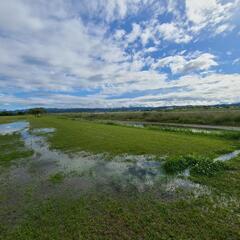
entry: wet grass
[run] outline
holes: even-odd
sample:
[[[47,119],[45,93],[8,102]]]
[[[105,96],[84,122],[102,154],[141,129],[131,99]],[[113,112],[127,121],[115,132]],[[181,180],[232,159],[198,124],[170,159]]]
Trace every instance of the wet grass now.
[[[230,140],[240,140],[240,132],[238,131],[213,130],[205,130],[206,132],[205,131],[204,133],[204,129],[194,129],[198,131],[193,132],[195,131],[193,129],[189,128],[185,128],[177,127],[179,128],[173,127],[155,126],[151,125],[149,126],[145,126],[145,128],[157,131],[157,130],[162,131],[171,132],[182,133],[192,135],[206,135],[210,137],[216,137],[225,139]]]
[[[216,195],[213,197],[206,196],[198,198],[192,198],[188,200],[164,201],[155,197],[151,194],[145,193],[131,197],[124,195],[108,196],[95,193],[92,195],[84,195],[78,199],[51,199],[29,209],[27,216],[23,222],[15,228],[3,235],[2,239],[7,240],[17,239],[22,240],[65,239],[69,240],[78,239],[135,239],[191,239],[198,240],[207,239],[230,240],[239,239],[239,225],[238,206],[229,202],[229,199],[225,198],[223,203],[221,198]]]
[[[57,173],[56,173],[52,175],[50,175],[49,180],[51,183],[55,184],[62,183],[64,180],[65,176],[63,172],[59,172]]]
[[[239,189],[240,183],[240,157],[236,158],[226,162],[227,166],[227,169],[226,169],[219,174],[217,174],[213,177],[209,176],[203,176],[205,175],[199,176],[191,176],[191,179],[201,184],[208,185],[219,193],[224,193],[229,196],[237,198],[240,203],[240,187]]]
[[[0,124],[9,123],[22,120],[26,119],[26,116],[0,116]]]
[[[20,135],[18,134],[14,134],[10,135],[0,135],[0,166],[6,167],[11,165],[11,164],[14,160],[28,157],[32,155],[32,151],[26,150],[24,146],[24,142],[22,140]]]
[[[200,154],[204,156],[215,156],[221,153],[230,152],[236,148],[236,142],[229,140],[222,139],[218,137],[210,137],[203,134],[201,135],[187,134],[175,132],[157,131],[146,129],[140,129],[132,127],[118,126],[85,121],[76,121],[69,119],[53,116],[48,117],[34,118],[27,119],[30,121],[33,128],[39,127],[44,128],[48,127],[55,128],[57,131],[49,139],[50,145],[54,148],[66,151],[78,151],[82,150],[94,153],[99,153],[106,152],[114,155],[126,153],[131,154],[148,154],[176,156],[190,154]]]
[[[114,155],[122,153],[137,154],[153,154],[162,155],[167,154],[175,161],[174,170],[180,171],[190,166],[196,168],[190,178],[195,182],[205,185],[211,190],[211,194],[198,197],[187,194],[180,198],[168,195],[160,196],[159,192],[154,190],[141,193],[135,192],[122,192],[104,193],[100,187],[97,192],[82,193],[78,198],[74,195],[48,196],[44,199],[33,198],[35,189],[31,193],[31,197],[26,197],[26,202],[23,201],[20,205],[26,206],[19,216],[7,205],[0,211],[6,215],[10,212],[19,220],[15,225],[10,221],[0,220],[0,240],[44,240],[107,239],[155,239],[166,240],[170,239],[183,240],[187,239],[200,240],[204,239],[229,240],[240,239],[239,225],[240,221],[240,156],[224,164],[224,169],[214,165],[206,157],[214,156],[218,153],[233,150],[238,143],[232,139],[226,139],[216,136],[209,136],[198,134],[182,133],[109,125],[83,121],[76,121],[54,116],[49,116],[37,118],[27,116],[32,128],[47,127],[56,128],[56,132],[50,136],[49,141],[52,147],[67,151],[87,150],[93,152],[108,152]],[[0,152],[2,156],[6,149],[22,149],[23,145],[18,134],[0,136]],[[66,176],[61,172],[57,172],[48,179],[53,187],[60,188]],[[197,157],[180,160],[180,155],[195,153],[204,156],[196,160]],[[214,174],[206,174],[206,168],[216,172]],[[12,121],[11,118],[3,121]],[[8,198],[2,197],[4,201]]]

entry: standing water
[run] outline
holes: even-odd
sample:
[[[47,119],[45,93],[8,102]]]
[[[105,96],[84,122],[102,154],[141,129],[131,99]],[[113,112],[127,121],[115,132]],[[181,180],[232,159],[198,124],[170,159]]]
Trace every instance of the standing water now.
[[[46,182],[50,183],[49,180],[53,176],[61,174],[64,179],[62,185],[70,189],[77,186],[84,185],[84,187],[90,189],[99,187],[121,191],[125,191],[130,188],[140,192],[153,188],[157,188],[161,191],[171,191],[178,188],[190,190],[201,190],[203,187],[188,180],[186,176],[167,176],[161,166],[161,161],[157,160],[155,155],[132,155],[124,154],[113,157],[110,157],[109,154],[91,154],[83,151],[75,154],[69,154],[56,150],[50,148],[46,140],[47,135],[54,134],[55,129],[50,128],[29,130],[29,122],[16,122],[14,123],[0,125],[0,134],[9,134],[19,132],[21,135],[26,147],[34,152],[33,156],[29,158],[28,164],[21,170],[21,179],[29,179],[29,182],[33,181]],[[29,177],[24,177],[24,175],[32,175]],[[70,179],[74,179],[73,183]]]
[[[0,135],[12,134],[16,132],[18,132],[29,127],[29,123],[25,121],[20,121],[18,122],[11,123],[5,124],[0,124]]]

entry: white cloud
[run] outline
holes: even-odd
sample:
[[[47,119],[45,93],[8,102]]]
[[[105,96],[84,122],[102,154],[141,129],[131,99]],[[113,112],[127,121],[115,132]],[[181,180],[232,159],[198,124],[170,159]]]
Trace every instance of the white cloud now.
[[[215,60],[216,57],[214,55],[207,53],[203,53],[201,54],[196,55],[198,56],[191,55],[185,56],[181,55],[169,56],[161,59],[156,62],[152,65],[152,68],[155,69],[163,67],[169,67],[171,70],[173,74],[184,73],[207,70],[214,66],[218,65],[216,61]]]
[[[235,27],[229,24],[224,24],[219,26],[218,26],[215,31],[215,34],[219,34],[223,33],[227,31],[232,31],[234,28]]]
[[[43,27],[41,21],[31,13],[31,9],[27,5],[23,4],[21,0],[10,0],[8,1],[0,1],[0,28],[7,31],[22,31],[23,29],[24,28],[28,30],[35,31],[40,29]]]
[[[156,47],[150,47],[144,50],[146,53],[150,53],[158,51],[158,48]]]
[[[80,1],[75,1],[74,9],[77,9],[77,11],[80,11],[81,15],[87,15],[102,21],[107,22],[111,22],[115,20],[121,20],[125,18],[130,15],[133,16],[147,8],[152,10],[153,13],[158,12],[158,14],[163,11],[164,7],[164,2],[157,0],[82,0]]]
[[[105,89],[106,91],[100,94],[91,95],[84,97],[75,96],[63,94],[42,94],[39,96],[19,98],[9,94],[5,94],[4,97],[0,98],[0,105],[2,106],[8,104],[17,104],[24,107],[25,106],[64,107],[118,107],[122,106],[126,107],[133,106],[149,106],[190,105],[207,105],[223,103],[229,103],[240,102],[240,98],[239,94],[240,90],[240,74],[210,74],[204,77],[197,75],[190,75],[184,76],[174,81],[167,81],[163,78],[159,80],[159,76],[152,72],[152,76],[145,72],[146,76],[142,76],[139,87],[139,91],[145,91],[151,84],[156,83],[158,84],[159,92],[154,94],[149,93],[139,97],[135,97],[117,98],[116,93],[121,94],[136,88],[136,85],[124,85],[124,81],[120,84]],[[150,79],[153,78],[153,82],[147,82],[146,79]],[[137,78],[138,76],[129,77],[133,79]],[[109,100],[112,95],[113,99]],[[162,90],[169,90],[167,91],[160,91]]]
[[[119,29],[115,32],[114,37],[116,40],[122,40],[124,36],[126,33],[126,31],[122,29]]]
[[[207,0],[201,0],[203,1],[195,0],[186,0],[186,15],[189,21],[193,24],[192,29],[193,32],[198,32],[205,28],[210,28],[213,34],[218,34],[222,33],[226,31],[233,31],[234,26],[232,21],[237,13],[236,9],[240,10],[240,4],[239,0],[229,1]]]
[[[158,33],[160,34],[160,38],[162,36],[165,40],[172,41],[178,43],[188,43],[192,38],[185,30],[178,26],[174,23],[165,23],[158,26]]]
[[[204,26],[214,26],[214,32],[225,33],[231,24],[230,17],[226,17],[233,5],[220,3],[212,0],[209,6],[198,1],[202,10],[198,11],[193,2],[188,4],[188,19],[176,8],[179,1],[168,1],[148,0],[83,0],[79,1],[47,0],[36,1],[26,0],[9,0],[0,2],[0,94],[5,96],[0,98],[0,104],[9,104],[55,106],[72,106],[98,107],[103,106],[152,105],[176,103],[193,102],[197,103],[211,101],[220,101],[221,98],[230,101],[238,100],[238,96],[236,84],[239,83],[239,75],[209,74],[209,70],[218,64],[213,54],[197,52],[190,54],[179,46],[181,53],[177,55],[167,52],[167,46],[173,42],[177,44],[188,43],[195,39],[195,35]],[[117,99],[118,95],[133,92],[159,91],[157,89],[168,89],[166,93],[148,95],[136,98]],[[170,68],[173,74],[187,74],[201,72],[200,76],[194,75],[182,77],[176,81],[171,80],[162,70],[163,66]],[[134,17],[143,10],[148,11],[149,19],[138,22]],[[162,23],[161,14],[167,11],[175,16],[167,23]],[[91,91],[99,93],[83,97],[73,96],[78,91]],[[16,97],[17,93],[27,93],[35,97]],[[157,60],[162,52],[171,55]],[[224,16],[219,16],[219,8],[224,10]],[[128,27],[124,28],[126,21],[131,15]],[[183,88],[180,90],[170,91],[171,88]],[[209,11],[212,10],[212,16],[208,16]],[[228,95],[229,91],[233,91],[232,96]],[[109,101],[108,97],[117,98]],[[207,77],[203,77],[202,70]],[[214,79],[218,83],[214,86]],[[137,21],[132,25],[131,29],[132,21]],[[224,88],[227,94],[223,94]],[[117,30],[112,29],[115,25]]]
[[[234,64],[232,65],[240,64],[240,58],[236,58],[233,62],[232,64]]]
[[[139,36],[140,38],[141,32],[141,28],[139,24],[133,23],[132,26],[132,32],[131,30],[130,34],[127,35],[127,41],[128,43],[132,43],[136,41]]]

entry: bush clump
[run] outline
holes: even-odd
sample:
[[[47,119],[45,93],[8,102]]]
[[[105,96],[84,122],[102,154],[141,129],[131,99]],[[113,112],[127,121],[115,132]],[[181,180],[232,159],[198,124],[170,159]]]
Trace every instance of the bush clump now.
[[[182,172],[187,169],[189,169],[192,176],[193,175],[198,175],[211,176],[215,175],[219,172],[225,170],[227,167],[226,163],[219,161],[214,161],[208,158],[200,156],[190,155],[186,155],[188,156],[181,156],[176,158],[168,159],[163,165],[164,168],[166,172],[170,174],[174,174]]]
[[[166,172],[172,174],[176,173],[181,172],[192,166],[194,166],[199,160],[200,162],[200,157],[197,157],[193,155],[188,155],[186,156],[182,156],[174,158],[168,159],[163,165],[164,168]]]
[[[200,175],[209,176],[213,176],[226,169],[227,167],[225,163],[221,161],[213,161],[209,159],[205,159],[205,160],[197,162],[190,170],[190,173],[193,175]]]

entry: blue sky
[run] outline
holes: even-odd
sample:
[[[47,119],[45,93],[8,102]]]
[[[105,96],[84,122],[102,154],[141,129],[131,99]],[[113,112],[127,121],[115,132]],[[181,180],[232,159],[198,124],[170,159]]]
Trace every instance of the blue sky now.
[[[240,102],[240,0],[99,0],[0,0],[0,109],[12,109],[36,107],[56,107],[60,108],[83,107],[91,108],[102,107],[156,106],[182,105],[207,105],[211,104]]]

